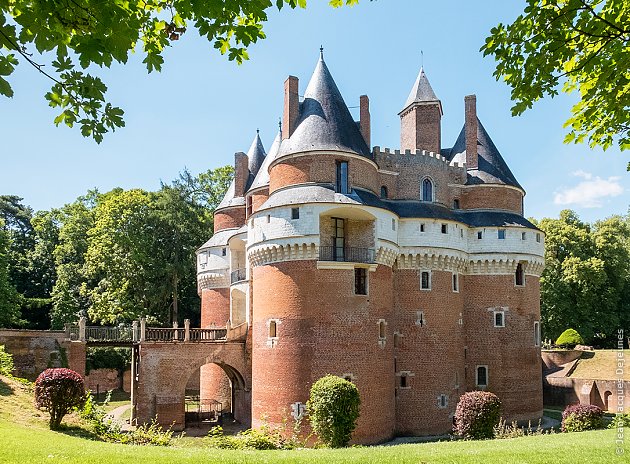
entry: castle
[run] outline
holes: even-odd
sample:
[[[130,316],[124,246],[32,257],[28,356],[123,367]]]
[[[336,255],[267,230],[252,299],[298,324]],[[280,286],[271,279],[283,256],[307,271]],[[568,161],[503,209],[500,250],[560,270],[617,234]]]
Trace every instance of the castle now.
[[[536,420],[542,416],[539,304],[539,277],[543,267],[543,234],[523,216],[523,191],[477,116],[475,95],[465,96],[465,124],[452,148],[442,148],[441,131],[442,106],[422,69],[399,115],[401,122],[401,149],[391,150],[371,146],[369,97],[360,96],[360,121],[354,121],[321,55],[301,101],[298,79],[290,75],[285,82],[282,128],[267,154],[257,134],[247,154],[236,153],[234,179],[214,216],[214,236],[198,250],[198,286],[202,301],[202,327],[248,327],[247,352],[251,392],[235,391],[235,373],[227,365],[207,364],[201,368],[200,397],[217,399],[240,420],[257,428],[264,417],[267,424],[279,427],[286,418],[302,416],[312,383],[327,373],[338,375],[356,383],[361,395],[361,415],[352,440],[361,443],[377,443],[398,434],[428,435],[449,432],[459,395],[476,388],[496,392],[503,404],[503,416],[509,420]]]

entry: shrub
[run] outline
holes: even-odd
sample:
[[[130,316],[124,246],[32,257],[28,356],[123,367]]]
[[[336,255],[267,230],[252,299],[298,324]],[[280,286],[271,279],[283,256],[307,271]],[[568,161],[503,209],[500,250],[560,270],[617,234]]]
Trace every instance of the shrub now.
[[[604,427],[603,410],[596,406],[592,405],[583,405],[577,404],[567,406],[563,412],[562,417],[562,423],[561,428],[563,432],[575,432],[598,429]]]
[[[14,368],[13,359],[12,355],[5,351],[4,345],[0,345],[0,375],[11,376]]]
[[[215,426],[209,431],[208,436],[207,443],[210,448],[227,449],[242,449],[265,450],[290,449],[294,447],[291,441],[286,441],[282,436],[278,430],[272,430],[264,426],[260,429],[250,429],[240,432],[236,435],[232,436],[225,435],[221,426]]]
[[[88,349],[86,355],[86,372],[88,373],[97,369],[116,369],[120,371],[123,371],[130,366],[131,358],[131,350],[124,348],[102,347]]]
[[[616,414],[611,421],[608,426],[609,429],[626,428],[630,428],[630,413],[625,414]]]
[[[52,430],[57,429],[65,415],[75,408],[81,407],[85,401],[85,392],[83,379],[77,372],[64,368],[55,368],[53,369],[47,369],[40,374],[36,380],[35,385],[35,404],[37,408],[46,409],[50,415],[50,421],[49,425]]]
[[[573,348],[579,344],[584,344],[584,341],[580,335],[576,330],[569,328],[562,333],[558,338],[555,343],[555,345],[565,348]]]
[[[356,422],[359,416],[360,404],[360,396],[357,387],[352,383],[337,376],[327,375],[314,383],[311,388],[307,407],[310,423],[313,430],[324,444],[331,447],[342,447],[347,445],[356,426]]]
[[[501,403],[498,397],[493,393],[481,391],[474,391],[465,393],[461,396],[457,405],[454,420],[455,420],[454,431],[457,435],[467,439],[483,439],[492,438],[494,434],[494,429],[499,423],[500,417]]]

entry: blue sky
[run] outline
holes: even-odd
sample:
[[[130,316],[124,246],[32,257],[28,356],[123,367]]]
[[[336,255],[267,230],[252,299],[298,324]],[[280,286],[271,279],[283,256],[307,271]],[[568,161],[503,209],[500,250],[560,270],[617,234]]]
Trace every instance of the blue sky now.
[[[1,147],[0,194],[17,194],[36,210],[60,206],[95,187],[104,192],[116,187],[154,189],[176,177],[186,167],[194,173],[232,163],[234,152],[247,150],[258,127],[267,149],[275,136],[283,102],[283,82],[288,74],[298,76],[302,93],[317,61],[320,43],[324,46],[326,61],[349,107],[357,106],[361,93],[370,96],[372,120],[372,145],[399,148],[399,113],[421,65],[420,51],[424,51],[424,68],[443,106],[443,146],[452,146],[463,124],[463,95],[476,93],[479,117],[527,194],[525,200],[526,216],[556,216],[561,209],[572,208],[588,221],[627,211],[630,200],[630,174],[626,173],[627,156],[614,149],[604,152],[581,145],[563,145],[563,125],[574,99],[568,95],[542,101],[520,118],[510,116],[509,88],[493,78],[494,61],[478,52],[491,28],[499,22],[510,22],[520,13],[525,1],[468,1],[364,0],[354,8],[331,9],[325,0],[310,0],[307,10],[272,11],[265,27],[267,39],[250,48],[250,61],[239,66],[220,55],[191,28],[167,53],[163,73],[147,75],[137,55],[126,65],[100,71],[109,88],[109,100],[125,109],[126,127],[106,137],[101,146],[81,136],[79,131],[53,125],[55,110],[48,108],[43,96],[51,83],[24,64],[12,77],[15,98],[0,100],[0,127]],[[358,109],[350,109],[358,120]]]

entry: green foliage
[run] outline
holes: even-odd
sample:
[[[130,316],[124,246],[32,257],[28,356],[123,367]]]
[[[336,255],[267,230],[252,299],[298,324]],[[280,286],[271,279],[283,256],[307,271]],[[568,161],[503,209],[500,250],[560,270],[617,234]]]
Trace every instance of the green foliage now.
[[[520,115],[537,101],[546,96],[554,97],[560,90],[565,93],[578,93],[579,101],[571,108],[572,116],[564,123],[569,130],[564,143],[588,141],[591,147],[600,146],[606,149],[616,142],[622,150],[630,147],[630,116],[627,109],[630,105],[630,89],[628,85],[630,64],[628,41],[630,26],[630,0],[528,0],[524,12],[510,25],[500,24],[494,28],[481,49],[485,55],[493,55],[498,62],[494,74],[497,80],[502,79],[511,87],[511,96],[514,103],[512,115]]]
[[[154,1],[130,3],[122,0],[73,0],[60,3],[41,0],[16,0],[0,3],[2,10],[0,17],[0,48],[10,53],[0,53],[0,95],[13,97],[13,90],[8,79],[19,64],[30,66],[53,81],[52,89],[44,95],[50,107],[57,109],[58,113],[54,120],[56,125],[63,124],[69,127],[79,125],[83,136],[93,138],[97,143],[101,142],[105,133],[124,126],[123,110],[106,101],[107,87],[100,77],[86,71],[110,66],[114,63],[126,64],[131,52],[140,53],[148,72],[160,71],[164,62],[164,51],[192,27],[221,53],[238,63],[248,59],[247,47],[264,38],[263,23],[268,20],[267,11],[274,6],[306,7],[306,0],[266,0],[231,2],[220,0],[207,0],[202,2]],[[356,4],[359,0],[329,0],[333,7]]]
[[[516,420],[509,424],[501,417],[498,424],[493,429],[493,434],[494,438],[499,439],[517,438],[524,436],[536,436],[546,434],[544,433],[554,433],[553,429],[551,429],[547,432],[542,428],[542,417],[539,421],[536,428],[533,428],[530,421],[527,427],[520,427]]]
[[[453,430],[459,436],[466,439],[487,439],[494,437],[494,429],[498,426],[500,419],[501,407],[501,403],[498,397],[494,394],[490,392],[480,391],[472,391],[466,393],[461,396],[457,405],[454,418],[454,425]]]
[[[586,343],[615,346],[617,328],[630,329],[630,216],[613,216],[592,225],[582,222],[574,212],[564,209],[558,219],[545,218],[536,224],[545,233],[545,268],[541,276],[541,318],[544,337],[556,339],[566,327],[573,327],[580,333]]]
[[[208,433],[205,443],[209,448],[239,450],[263,450],[290,449],[294,448],[294,443],[290,440],[285,440],[279,430],[264,426],[259,429],[250,429],[238,432],[236,435],[225,435],[222,426],[214,426]]]
[[[357,387],[352,383],[342,378],[331,375],[327,375],[318,380],[312,385],[307,406],[311,427],[325,445],[336,448],[347,446],[351,438],[352,433],[356,427],[356,423],[360,412],[360,396]]]
[[[14,368],[13,359],[12,355],[5,351],[4,345],[0,345],[0,375],[11,376]]]
[[[616,414],[612,421],[609,423],[608,428],[611,429],[626,429],[630,427],[630,412],[625,414]]]
[[[584,343],[583,339],[577,331],[573,329],[569,328],[563,332],[556,340],[555,345],[565,348],[574,348],[576,345]]]
[[[9,235],[7,231],[3,230],[4,221],[0,218],[0,327],[12,327],[18,324],[20,315],[20,306],[21,300],[20,296],[10,280],[9,258],[10,250],[10,246]]]
[[[561,427],[563,432],[578,432],[590,430],[600,429],[604,427],[604,422],[603,417],[604,413],[599,407],[592,405],[585,405],[578,404],[567,406],[563,412],[562,417],[562,423]]]
[[[131,358],[131,353],[130,349],[109,347],[99,347],[95,348],[88,348],[86,355],[86,373],[96,369],[115,369],[122,371],[130,366]]]
[[[35,385],[35,403],[37,408],[47,410],[50,416],[49,426],[52,431],[58,429],[64,416],[74,409],[81,407],[85,401],[85,394],[83,378],[77,372],[64,368],[55,368],[53,369],[47,369],[40,374],[36,380]]]

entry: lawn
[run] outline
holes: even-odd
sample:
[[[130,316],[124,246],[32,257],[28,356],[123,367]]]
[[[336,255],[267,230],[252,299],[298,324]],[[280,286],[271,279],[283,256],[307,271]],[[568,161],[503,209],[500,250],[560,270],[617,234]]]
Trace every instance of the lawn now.
[[[616,373],[619,350],[596,350],[591,352],[587,351],[583,353],[570,377],[584,379],[604,379],[616,380],[618,376]],[[630,350],[623,350],[623,356],[627,363],[630,358]],[[630,380],[630,369],[624,369],[624,380]]]
[[[201,438],[198,447],[191,447],[187,438],[186,445],[175,440],[174,446],[166,448],[150,447],[138,447],[105,443],[77,437],[75,428],[55,433],[46,429],[46,416],[35,415],[27,391],[0,377],[0,463],[96,463],[101,464],[131,462],[138,463],[162,462],[167,463],[341,463],[485,463],[541,463],[560,464],[625,462],[615,456],[615,433],[611,430],[518,438],[514,439],[470,442],[446,442],[402,445],[385,447],[365,447],[336,450],[257,451],[229,451],[205,449]]]

